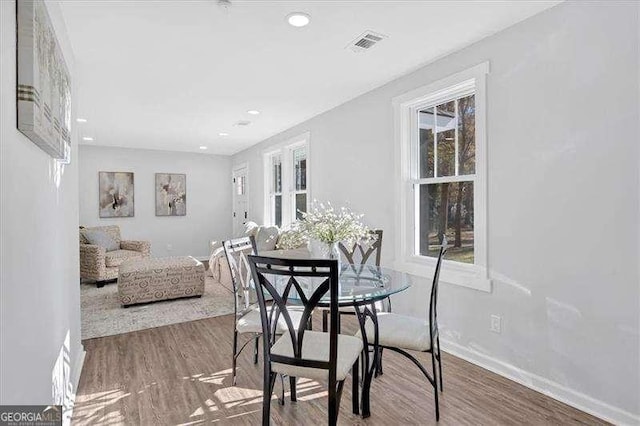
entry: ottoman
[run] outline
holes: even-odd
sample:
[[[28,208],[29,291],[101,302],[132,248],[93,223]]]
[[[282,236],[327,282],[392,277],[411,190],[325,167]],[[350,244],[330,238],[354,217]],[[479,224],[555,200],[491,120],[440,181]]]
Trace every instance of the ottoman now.
[[[196,296],[200,297],[204,293],[205,269],[203,263],[190,256],[188,257],[177,257],[150,259],[138,259],[126,261],[120,265],[118,277],[118,294],[120,302],[124,307],[134,304]]]

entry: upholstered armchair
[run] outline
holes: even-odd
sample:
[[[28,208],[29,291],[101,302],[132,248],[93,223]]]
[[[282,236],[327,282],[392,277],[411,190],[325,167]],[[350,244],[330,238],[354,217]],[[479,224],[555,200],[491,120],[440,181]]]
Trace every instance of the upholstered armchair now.
[[[114,225],[80,229],[80,278],[86,280],[95,281],[98,287],[102,287],[106,281],[117,279],[119,267],[124,261],[139,258],[149,258],[151,246],[149,241],[142,241],[122,240],[121,238],[119,226]],[[94,244],[90,244],[83,232],[93,230],[103,231],[115,241],[117,245],[117,249],[109,251],[103,246]]]

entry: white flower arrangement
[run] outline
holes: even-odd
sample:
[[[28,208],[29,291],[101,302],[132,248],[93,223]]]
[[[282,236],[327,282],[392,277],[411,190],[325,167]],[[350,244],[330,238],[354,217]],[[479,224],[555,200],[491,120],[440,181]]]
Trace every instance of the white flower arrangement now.
[[[282,232],[278,239],[277,246],[276,248],[282,250],[289,250],[298,248],[304,246],[308,244],[308,238],[304,231],[301,228],[299,222],[294,222],[290,227],[290,228]]]
[[[302,212],[302,220],[296,225],[307,238],[317,240],[328,245],[332,245],[341,242],[345,244],[352,245],[359,242],[368,242],[374,237],[367,226],[363,224],[361,220],[364,215],[354,213],[351,209],[344,207],[338,210],[334,209],[330,203],[324,204],[314,200],[311,207],[310,212]]]

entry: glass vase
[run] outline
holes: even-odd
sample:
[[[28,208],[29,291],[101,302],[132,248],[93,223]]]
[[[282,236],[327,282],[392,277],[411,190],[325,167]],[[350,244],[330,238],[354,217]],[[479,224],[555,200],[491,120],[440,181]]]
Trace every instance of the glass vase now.
[[[342,260],[341,252],[339,248],[339,243],[328,243],[313,239],[309,240],[309,249],[311,258],[330,259],[334,259],[338,261],[339,272],[340,271]]]
[[[341,261],[342,261],[341,257],[341,252],[339,248],[339,243],[335,242],[337,243],[333,243],[329,244],[329,259],[336,260],[337,260],[338,264],[338,271],[341,271]]]

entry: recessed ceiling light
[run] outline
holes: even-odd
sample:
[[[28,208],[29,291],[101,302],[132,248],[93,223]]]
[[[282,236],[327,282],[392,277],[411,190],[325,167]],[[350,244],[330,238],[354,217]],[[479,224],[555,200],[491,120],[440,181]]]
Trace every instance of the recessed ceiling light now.
[[[83,118],[78,118],[75,120],[79,123],[86,123],[87,121],[87,119]]]
[[[219,136],[225,137],[223,136],[227,136],[230,134],[225,132],[221,132],[220,131]]]
[[[247,113],[251,115],[259,115],[260,113],[260,111],[256,110],[248,110]]]
[[[310,23],[310,15],[303,12],[295,12],[287,15],[287,21],[291,26],[298,27],[304,27]]]
[[[202,150],[206,150],[207,148],[207,146],[200,146],[199,149]]]
[[[92,141],[95,139],[92,137],[83,137],[82,139],[85,141]]]

